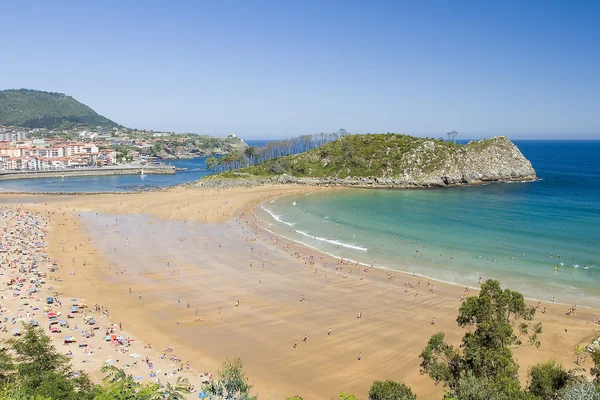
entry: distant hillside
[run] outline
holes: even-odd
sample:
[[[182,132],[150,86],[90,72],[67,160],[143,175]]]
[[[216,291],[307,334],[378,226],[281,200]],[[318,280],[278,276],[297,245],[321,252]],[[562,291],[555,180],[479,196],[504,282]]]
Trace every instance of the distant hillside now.
[[[98,114],[89,107],[64,94],[24,89],[17,90],[6,90],[0,91],[0,124],[4,125],[31,128],[46,128],[51,129],[69,127],[76,125],[111,127],[118,127],[118,124]]]
[[[443,141],[395,134],[369,134],[365,135],[349,135],[315,149],[299,154],[272,159],[257,165],[208,177],[198,183],[199,186],[213,186],[250,185],[266,183],[294,183],[314,185],[330,185],[372,187],[436,187],[466,184],[475,184],[490,181],[529,180],[536,176],[531,164],[508,138],[500,137],[472,142],[466,145],[460,145]]]

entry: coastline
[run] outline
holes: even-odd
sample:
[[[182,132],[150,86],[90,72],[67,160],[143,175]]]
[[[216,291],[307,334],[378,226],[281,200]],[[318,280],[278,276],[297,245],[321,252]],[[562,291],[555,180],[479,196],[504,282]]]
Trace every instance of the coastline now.
[[[243,315],[221,323],[208,321],[199,334],[210,348],[201,349],[169,328],[173,317],[168,317],[158,325],[154,313],[147,309],[129,308],[125,283],[116,283],[104,272],[107,264],[92,239],[92,247],[84,257],[90,260],[85,270],[78,269],[77,284],[67,286],[84,293],[91,303],[97,297],[109,300],[116,319],[129,320],[133,332],[150,343],[175,342],[188,353],[197,357],[192,360],[193,365],[208,365],[206,369],[215,371],[219,362],[218,353],[236,345],[221,341],[218,336],[227,330],[238,332],[259,332],[267,337],[273,348],[264,348],[252,342],[256,335],[236,336],[248,349],[240,348],[249,375],[261,398],[281,398],[294,392],[309,398],[328,398],[338,391],[348,391],[362,397],[374,379],[389,379],[405,380],[421,398],[439,397],[442,389],[418,372],[418,354],[431,334],[442,329],[454,342],[463,334],[454,321],[462,287],[437,282],[436,294],[422,293],[419,298],[402,293],[402,281],[415,278],[394,271],[394,281],[388,280],[387,270],[373,268],[363,281],[351,273],[347,280],[331,270],[336,261],[311,249],[296,244],[282,257],[271,256],[264,260],[274,271],[263,277],[262,287],[247,286],[256,283],[256,275],[247,270],[248,255],[235,251],[226,260],[214,262],[215,275],[227,275],[225,271],[235,272],[235,283],[225,276],[202,275],[212,284],[218,284],[220,295],[202,301],[214,302],[242,288],[248,292],[242,303],[252,305]],[[86,235],[77,224],[77,217],[71,214],[86,211],[118,215],[145,214],[169,220],[219,223],[222,228],[228,223],[233,236],[236,225],[246,226],[244,221],[250,221],[254,209],[265,201],[286,194],[312,191],[316,188],[273,186],[268,188],[187,190],[179,188],[157,193],[140,193],[131,197],[121,196],[118,203],[110,195],[54,197],[48,205],[37,204],[43,209],[65,212],[74,227],[67,232],[56,229],[50,237],[54,254],[69,261],[70,254],[59,254],[60,241],[85,242]],[[572,317],[564,317],[559,304],[548,304],[549,313],[535,316],[545,324],[541,350],[522,348],[515,351],[521,365],[521,376],[525,374],[527,365],[554,357],[566,363],[573,362],[573,347],[596,332],[591,326],[591,310],[582,310]],[[290,332],[296,332],[299,326],[311,327],[331,324],[334,328],[336,345],[319,343],[309,351],[306,358],[298,359],[291,353],[282,358],[281,354],[292,350]],[[302,257],[290,263],[288,256],[292,250],[304,255],[314,254],[319,273],[315,275]],[[297,297],[288,293],[303,289],[307,294],[310,311],[297,309]],[[266,312],[281,320],[268,328],[261,327]],[[238,249],[244,247],[244,240],[256,236],[238,233],[239,238],[230,240]],[[359,365],[352,361],[358,347],[364,348],[365,362]],[[357,326],[353,317],[358,309],[365,313],[366,320]],[[186,279],[200,279],[191,265],[186,267]],[[212,249],[206,257],[226,257]],[[435,315],[438,321],[435,329],[427,322]],[[206,242],[216,250],[216,241],[206,238]],[[329,273],[320,265],[325,262],[330,262]],[[336,367],[341,361],[344,371],[341,375]],[[239,223],[229,222],[236,213]],[[239,266],[233,265],[229,271],[226,265],[236,261]],[[273,247],[264,243],[259,245],[272,251]],[[262,234],[256,243],[269,239]],[[43,202],[39,196],[25,196]],[[565,325],[570,327],[568,333],[562,332]],[[354,340],[357,335],[361,337],[360,344]],[[72,278],[66,276],[65,287]],[[310,333],[310,342],[316,333]]]
[[[52,178],[57,178],[68,176],[100,176],[123,175],[138,175],[142,173],[147,174],[175,174],[176,168],[167,166],[161,167],[151,167],[110,167],[92,168],[76,169],[54,170],[24,171],[4,172],[0,172],[0,181],[4,180],[23,179]]]
[[[478,186],[492,184],[497,184],[515,182],[534,182],[540,179],[536,175],[497,179],[484,179],[459,182],[450,182],[442,184],[435,182],[431,182],[412,180],[407,181],[390,178],[363,177],[342,179],[338,178],[318,178],[296,177],[285,175],[268,178],[252,178],[246,179],[242,177],[238,179],[234,178],[215,178],[219,175],[213,175],[196,182],[187,183],[182,185],[187,187],[200,189],[209,188],[243,188],[276,185],[293,185],[318,188],[324,187],[375,189],[437,189],[459,187]]]
[[[266,232],[271,235],[279,237],[283,241],[289,244],[295,243],[309,251],[313,251],[325,256],[331,260],[340,261],[346,261],[364,267],[381,270],[387,273],[400,274],[403,279],[416,278],[423,280],[432,281],[433,283],[453,286],[459,288],[467,288],[476,292],[479,292],[479,287],[461,283],[448,281],[434,277],[404,270],[395,269],[381,265],[374,265],[348,258],[339,256],[326,252],[302,242],[298,242],[284,235],[272,231],[259,223],[254,222],[255,228]],[[528,304],[533,305],[540,303],[543,305],[552,305],[569,307],[573,304],[557,301],[553,302],[548,300],[525,296],[524,297]],[[577,308],[582,308],[597,311],[598,307],[577,304]],[[255,213],[252,214],[255,218],[262,221]],[[506,284],[504,287],[507,288]]]

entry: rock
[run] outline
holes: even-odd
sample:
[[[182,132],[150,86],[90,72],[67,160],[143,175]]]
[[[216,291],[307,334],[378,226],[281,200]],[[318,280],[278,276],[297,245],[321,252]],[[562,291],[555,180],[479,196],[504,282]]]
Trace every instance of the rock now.
[[[238,173],[239,178],[220,178],[214,175],[190,185],[197,187],[221,187],[252,186],[268,184],[292,184],[316,186],[334,186],[376,188],[427,188],[482,184],[489,182],[524,181],[536,179],[536,174],[531,164],[508,138],[502,136],[486,140],[472,142],[465,146],[444,146],[439,148],[445,151],[436,151],[436,146],[444,145],[431,140],[424,140],[417,146],[397,155],[404,160],[402,170],[395,172],[389,168],[381,171],[383,176],[350,176],[345,173],[339,172],[342,177],[335,176],[323,177],[299,177],[286,174],[275,175],[267,178]],[[387,148],[386,154],[394,149]]]

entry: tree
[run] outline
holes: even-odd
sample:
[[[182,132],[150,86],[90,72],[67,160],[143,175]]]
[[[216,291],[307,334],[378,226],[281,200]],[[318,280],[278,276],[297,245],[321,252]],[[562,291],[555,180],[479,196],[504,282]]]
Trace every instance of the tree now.
[[[187,389],[188,382],[187,379],[179,378],[175,387],[168,383],[163,391],[158,383],[148,383],[142,384],[135,381],[132,375],[126,374],[123,370],[111,365],[103,366],[101,371],[107,375],[103,380],[104,384],[99,392],[94,398],[94,400],[184,400],[184,393],[190,393]]]
[[[592,374],[596,387],[600,389],[600,350],[595,349],[591,354],[592,360],[594,362],[594,366],[590,369],[590,373]]]
[[[252,387],[248,382],[248,378],[243,371],[243,364],[240,358],[235,358],[231,360],[226,359],[218,371],[219,380],[203,385],[203,391],[220,399],[235,400],[247,400],[256,399],[256,397],[251,397],[249,393]]]
[[[454,131],[447,133],[448,137],[448,141],[453,141],[453,143],[456,143],[456,136],[460,135],[459,134],[458,132]]]
[[[527,388],[528,392],[544,400],[551,400],[555,398],[557,392],[568,384],[571,378],[570,374],[565,370],[562,364],[558,364],[555,360],[551,360],[544,363],[539,363],[530,368],[528,375],[528,381]]]
[[[15,370],[17,374],[17,384],[21,391],[29,396],[39,396],[55,399],[84,399],[92,397],[94,386],[86,374],[79,370],[76,378],[69,361],[68,357],[57,352],[48,336],[46,336],[41,328],[26,324],[22,324],[24,332],[21,337],[8,340],[7,342],[14,352]]]
[[[5,348],[4,350],[0,351],[0,386],[4,387],[6,385],[14,381],[14,377],[15,367],[11,356],[7,352]]]
[[[517,383],[510,381],[511,385],[507,387],[503,382],[498,382],[486,378],[476,377],[470,372],[468,372],[460,378],[451,392],[447,392],[444,397],[445,400],[534,400],[531,396],[527,396],[521,389]]]
[[[594,385],[594,384],[590,382],[583,378],[578,378],[580,379],[575,379],[568,385],[558,392],[556,398],[559,400],[600,400],[600,393]]]
[[[516,399],[524,396],[517,376],[518,366],[512,356],[511,346],[522,345],[521,336],[527,336],[530,344],[540,345],[538,335],[541,331],[541,324],[534,325],[530,335],[529,331],[535,312],[535,307],[527,306],[521,293],[501,289],[499,281],[490,280],[482,285],[479,295],[468,298],[460,307],[457,322],[460,327],[471,329],[462,337],[462,351],[445,342],[443,333],[434,334],[420,355],[422,360],[421,373],[427,373],[436,383],[443,382],[449,389],[450,395],[456,395],[461,389],[465,381],[481,380],[481,386],[489,392],[494,392],[497,396],[504,395]],[[515,335],[513,328],[517,323],[520,336]]]
[[[248,146],[244,151],[244,155],[248,158],[249,162],[249,164],[254,164],[254,160],[257,155],[258,155],[258,151],[256,147],[254,146]]]
[[[390,380],[384,381],[374,381],[369,391],[369,400],[416,400],[416,396],[409,387],[404,384]]]
[[[212,170],[215,168],[218,163],[218,160],[214,157],[209,157],[211,158],[207,158],[205,161],[207,168],[207,169]]]

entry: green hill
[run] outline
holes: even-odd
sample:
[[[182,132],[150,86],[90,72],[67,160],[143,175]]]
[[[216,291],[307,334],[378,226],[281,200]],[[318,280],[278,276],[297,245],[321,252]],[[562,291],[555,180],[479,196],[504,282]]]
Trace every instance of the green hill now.
[[[373,187],[436,187],[452,185],[473,184],[491,181],[523,180],[535,178],[535,172],[530,163],[507,137],[499,137],[471,142],[465,146],[439,140],[395,134],[368,134],[346,136],[315,149],[303,153],[271,159],[257,165],[211,176],[200,182],[200,186],[234,185],[234,181],[239,181],[241,185],[261,184],[273,182],[318,185],[331,185]]]
[[[61,93],[57,93],[23,89],[17,90],[6,90],[0,91],[0,125],[17,126],[29,128],[46,128],[50,129],[80,125],[110,127],[118,127],[118,124],[98,114],[89,107],[79,102],[72,97]]]

